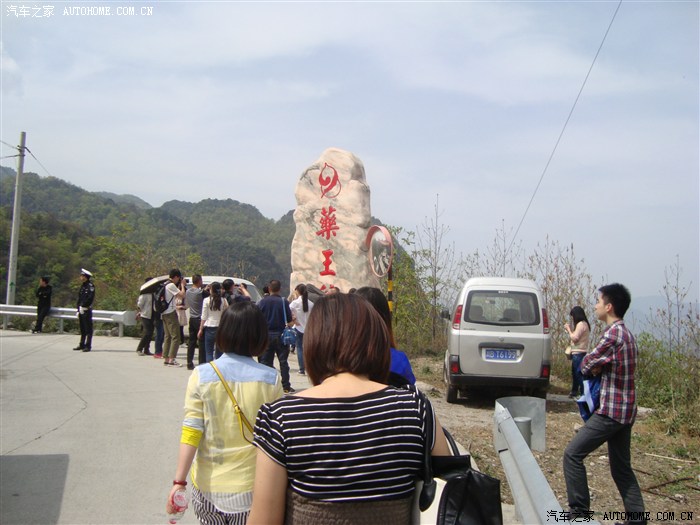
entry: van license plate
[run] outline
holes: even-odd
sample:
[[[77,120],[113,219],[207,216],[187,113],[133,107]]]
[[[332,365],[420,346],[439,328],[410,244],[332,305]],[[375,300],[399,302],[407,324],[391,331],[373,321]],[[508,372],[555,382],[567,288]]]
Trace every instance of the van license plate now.
[[[490,360],[513,361],[517,360],[518,355],[516,350],[498,349],[485,349],[485,353],[484,355],[485,359]]]

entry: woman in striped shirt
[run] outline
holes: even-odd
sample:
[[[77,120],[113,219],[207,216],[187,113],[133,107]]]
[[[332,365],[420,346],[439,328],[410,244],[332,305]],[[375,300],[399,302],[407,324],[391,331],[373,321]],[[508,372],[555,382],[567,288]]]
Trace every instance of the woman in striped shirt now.
[[[319,299],[310,315],[305,334],[306,369],[313,387],[296,396],[289,396],[261,407],[256,422],[254,443],[258,448],[253,503],[248,524],[315,524],[349,522],[387,525],[410,522],[415,479],[421,472],[424,446],[431,447],[433,455],[450,455],[441,426],[435,421],[435,435],[425,436],[425,407],[415,391],[386,386],[390,363],[389,336],[382,318],[366,300],[356,295],[334,294]]]

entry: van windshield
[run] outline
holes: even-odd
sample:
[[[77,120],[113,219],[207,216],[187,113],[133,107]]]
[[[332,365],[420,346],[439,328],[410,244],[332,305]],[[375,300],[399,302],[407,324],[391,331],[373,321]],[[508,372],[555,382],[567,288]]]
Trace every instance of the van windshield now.
[[[469,292],[463,320],[473,323],[500,325],[518,325],[522,326],[537,325],[541,322],[537,299],[534,293],[495,290],[491,291],[481,290]]]

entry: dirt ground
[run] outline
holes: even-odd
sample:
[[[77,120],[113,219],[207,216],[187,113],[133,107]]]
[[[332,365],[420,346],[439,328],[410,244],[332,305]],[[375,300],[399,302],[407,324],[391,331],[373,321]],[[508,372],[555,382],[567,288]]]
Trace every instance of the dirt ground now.
[[[700,524],[700,440],[676,435],[670,436],[658,430],[658,425],[647,410],[641,409],[633,430],[632,448],[633,466],[642,490],[646,508],[650,513],[651,522],[659,523]],[[480,392],[467,399],[460,399],[456,405],[445,402],[442,364],[434,359],[411,359],[418,380],[430,384],[429,394],[441,422],[471,454],[480,470],[502,480],[502,500],[507,503],[514,503],[499,459],[493,445],[493,422],[494,402],[498,397],[517,394]],[[563,451],[577,429],[583,424],[575,403],[564,395],[569,390],[554,377],[547,401],[546,449],[544,453],[534,452],[535,457],[562,507],[566,509],[566,490],[562,467]],[[624,511],[621,499],[609,473],[607,450],[603,447],[592,454],[586,461],[586,465],[595,519],[604,523],[615,523],[611,513]]]

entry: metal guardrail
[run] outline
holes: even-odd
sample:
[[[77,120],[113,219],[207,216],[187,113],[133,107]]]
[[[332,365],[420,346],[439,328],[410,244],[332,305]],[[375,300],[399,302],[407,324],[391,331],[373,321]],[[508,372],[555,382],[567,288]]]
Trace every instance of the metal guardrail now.
[[[520,405],[531,411],[528,416],[534,415],[536,417],[513,417],[506,406],[512,398],[503,398],[504,403],[496,401],[494,416],[494,446],[499,455],[514,499],[516,516],[524,524],[536,524],[569,523],[563,510],[541,470],[529,447],[525,436],[520,432],[524,425],[519,425],[515,419],[528,419],[532,422],[536,421],[544,437],[544,422],[540,412],[544,412],[545,399],[523,398],[526,402]],[[597,521],[590,520],[585,523],[599,525]],[[533,436],[537,430],[533,429]]]
[[[104,322],[117,324],[119,329],[119,337],[123,337],[124,333],[124,326],[132,326],[136,325],[136,311],[122,311],[122,312],[102,310],[93,310],[93,322]],[[7,328],[8,318],[13,316],[28,317],[36,317],[36,306],[29,306],[0,304],[0,313],[3,317],[3,329]],[[56,308],[52,307],[47,317],[55,318],[59,319],[59,331],[64,332],[63,321],[67,319],[72,320],[77,320],[76,308]]]

